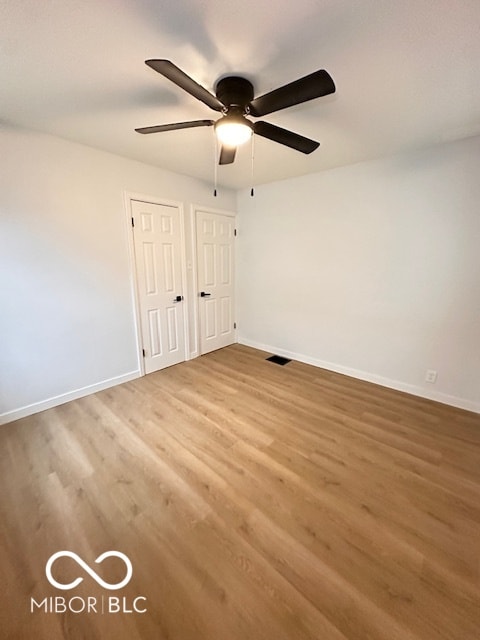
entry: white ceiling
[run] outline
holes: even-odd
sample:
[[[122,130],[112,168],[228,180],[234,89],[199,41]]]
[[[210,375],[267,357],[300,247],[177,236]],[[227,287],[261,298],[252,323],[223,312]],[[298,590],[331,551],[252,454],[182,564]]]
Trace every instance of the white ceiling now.
[[[0,123],[38,130],[212,182],[214,173],[213,128],[193,129],[141,136],[133,128],[206,117],[216,119],[218,115],[146,66],[145,58],[168,58],[210,91],[219,77],[231,72],[251,79],[257,96],[321,68],[328,70],[337,85],[337,93],[266,117],[262,119],[320,141],[320,149],[307,156],[256,136],[254,178],[256,184],[277,180],[480,133],[480,0],[196,0],[3,0],[0,4]],[[251,185],[251,160],[249,146],[240,149],[235,164],[218,168],[218,184],[239,189]]]

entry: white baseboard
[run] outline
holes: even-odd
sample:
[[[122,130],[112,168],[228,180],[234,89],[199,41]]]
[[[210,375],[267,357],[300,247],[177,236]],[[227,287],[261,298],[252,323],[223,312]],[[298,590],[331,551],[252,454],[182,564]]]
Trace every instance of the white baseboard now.
[[[138,370],[102,381],[101,382],[78,389],[35,403],[13,410],[0,414],[0,425],[5,424],[54,407],[65,403],[129,381],[140,377],[140,371]]]
[[[346,367],[282,349],[274,346],[256,342],[242,337],[238,337],[238,342],[243,345],[279,355],[311,365],[345,375],[424,398],[480,414],[480,404],[472,401],[439,392],[429,391],[417,386],[386,378],[370,373]],[[65,403],[132,380],[141,376],[140,371],[136,370],[119,376],[35,403],[0,414],[0,425],[8,423]]]
[[[421,387],[398,381],[389,379],[375,374],[354,369],[309,357],[305,355],[292,352],[270,345],[259,343],[239,336],[238,341],[240,344],[278,355],[307,364],[369,382],[431,400],[476,413],[480,413],[480,404],[469,400],[434,391],[428,391]]]

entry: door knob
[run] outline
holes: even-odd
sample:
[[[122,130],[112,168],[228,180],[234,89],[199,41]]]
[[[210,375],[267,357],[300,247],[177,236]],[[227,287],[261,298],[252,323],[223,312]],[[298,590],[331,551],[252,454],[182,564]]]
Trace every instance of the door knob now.
[[[177,295],[175,299],[172,301],[175,303],[183,301],[184,297],[180,295]]]
[[[201,292],[200,293],[200,297],[207,297],[211,295],[211,293],[208,293],[203,291]]]

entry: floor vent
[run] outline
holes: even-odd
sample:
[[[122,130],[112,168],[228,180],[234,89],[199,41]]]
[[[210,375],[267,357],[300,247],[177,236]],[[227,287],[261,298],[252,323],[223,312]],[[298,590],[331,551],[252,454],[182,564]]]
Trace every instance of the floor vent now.
[[[281,356],[275,355],[269,356],[271,357],[266,358],[266,360],[282,366],[283,366],[291,362],[291,359],[285,358]]]

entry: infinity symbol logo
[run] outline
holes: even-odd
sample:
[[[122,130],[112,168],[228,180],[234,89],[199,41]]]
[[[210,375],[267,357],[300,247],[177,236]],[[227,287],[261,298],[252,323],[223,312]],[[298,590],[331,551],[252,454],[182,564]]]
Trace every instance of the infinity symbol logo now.
[[[132,565],[128,557],[124,554],[120,552],[111,550],[103,553],[95,561],[98,565],[105,559],[113,556],[122,559],[126,566],[127,570],[125,578],[121,582],[114,584],[110,584],[106,582],[93,570],[75,553],[68,551],[60,551],[52,555],[47,562],[45,570],[48,581],[55,587],[62,590],[69,590],[75,588],[84,580],[81,576],[77,578],[69,584],[62,584],[56,581],[52,575],[52,567],[56,560],[61,557],[70,557],[79,565],[101,586],[106,589],[113,590],[117,590],[123,588],[131,579],[133,570]]]

